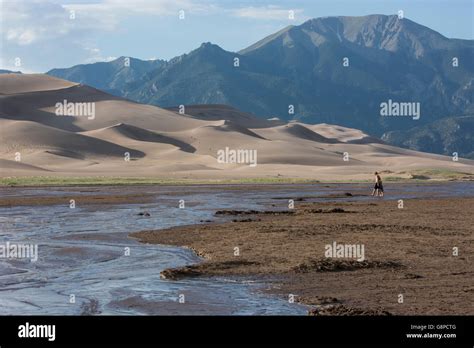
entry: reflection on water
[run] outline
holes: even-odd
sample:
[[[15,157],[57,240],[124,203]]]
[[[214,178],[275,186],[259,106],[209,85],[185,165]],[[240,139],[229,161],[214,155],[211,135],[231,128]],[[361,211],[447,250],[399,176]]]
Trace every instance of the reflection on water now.
[[[127,237],[129,232],[150,229],[161,229],[178,225],[198,223],[202,220],[215,220],[214,211],[221,209],[287,209],[287,198],[306,197],[306,201],[320,201],[329,199],[314,196],[350,192],[355,195],[346,199],[355,200],[375,199],[356,195],[371,192],[371,185],[287,185],[249,186],[245,191],[232,186],[169,187],[161,186],[65,188],[1,188],[1,196],[34,196],[57,195],[75,197],[86,194],[153,193],[154,199],[152,203],[78,206],[71,210],[67,201],[64,205],[5,207],[0,208],[0,243],[11,242],[39,245],[39,258],[37,262],[26,260],[0,259],[0,314],[80,314],[84,309],[80,307],[94,298],[99,301],[99,311],[103,314],[233,314],[256,315],[289,314],[306,315],[306,308],[297,304],[291,304],[283,299],[266,295],[258,291],[264,284],[239,278],[203,278],[174,281],[160,279],[159,272],[166,268],[176,267],[199,262],[199,258],[187,249],[157,245],[145,245]],[[457,196],[474,194],[474,185],[469,183],[449,183],[433,185],[386,185],[386,199],[411,198],[429,196]],[[179,199],[185,200],[185,209],[178,209]],[[149,212],[151,216],[138,216],[143,211]],[[179,295],[184,295],[184,303],[179,303]],[[76,303],[70,303],[72,294]]]

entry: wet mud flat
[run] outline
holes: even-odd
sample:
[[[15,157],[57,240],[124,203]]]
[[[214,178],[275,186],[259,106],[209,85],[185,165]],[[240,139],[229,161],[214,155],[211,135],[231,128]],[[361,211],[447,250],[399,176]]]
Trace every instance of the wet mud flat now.
[[[184,279],[214,276],[241,275],[265,278],[277,277],[281,280],[267,290],[284,298],[294,297],[296,301],[309,305],[312,315],[397,315],[474,314],[474,234],[473,197],[405,199],[402,208],[397,200],[370,199],[365,201],[299,202],[291,212],[285,213],[252,210],[221,210],[217,214],[235,217],[231,222],[184,226],[157,231],[147,230],[131,234],[142,242],[189,247],[206,260],[198,264],[168,269],[161,272],[162,277],[170,279]],[[335,244],[363,245],[365,254],[363,262],[352,258],[326,257],[327,246]]]

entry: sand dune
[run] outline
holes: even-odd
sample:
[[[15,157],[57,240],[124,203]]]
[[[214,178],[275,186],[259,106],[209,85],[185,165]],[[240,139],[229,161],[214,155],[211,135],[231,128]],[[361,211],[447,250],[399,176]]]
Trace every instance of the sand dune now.
[[[71,82],[43,74],[5,74],[0,76],[0,94],[14,94],[41,91],[62,89],[76,85],[76,83]]]
[[[241,125],[234,123],[231,121],[223,120],[225,121],[220,121],[218,124],[206,126],[206,128],[208,128],[212,129],[217,132],[221,132],[238,133],[242,135],[243,135],[260,139],[265,140],[265,138],[261,136],[247,128]]]
[[[314,141],[320,143],[335,143],[339,140],[328,138],[314,131],[306,125],[299,123],[289,123],[289,124],[262,129],[255,130],[257,133],[269,139],[274,140],[282,140],[297,139]]]
[[[84,176],[154,176],[177,178],[211,179],[271,177],[306,178],[330,180],[368,179],[374,170],[402,172],[426,168],[439,168],[470,173],[474,173],[473,161],[463,160],[454,163],[449,157],[422,153],[390,146],[358,130],[327,124],[312,125],[295,122],[283,124],[279,121],[268,121],[223,105],[188,106],[184,115],[154,106],[143,105],[110,95],[90,87],[76,84],[43,75],[24,75],[8,74],[0,76],[0,131],[1,141],[0,156],[1,176],[45,175]],[[65,101],[73,103],[94,103],[96,117],[72,116],[56,116],[56,104]],[[255,151],[258,166],[250,166],[248,162],[229,161],[225,163],[218,161],[218,152],[225,150]],[[21,153],[21,162],[14,161],[17,153]],[[130,160],[125,162],[124,155],[130,153]],[[350,159],[345,162],[344,155]]]
[[[0,173],[4,170],[25,171],[39,171],[48,172],[45,169],[18,161],[4,159],[0,159]]]
[[[34,121],[54,127],[76,132],[98,129],[115,125],[119,123],[124,123],[141,128],[159,131],[178,131],[206,125],[211,125],[216,122],[208,122],[177,114],[171,111],[148,105],[143,105],[110,95],[88,86],[74,84],[64,81],[66,87],[55,90],[51,87],[57,87],[61,84],[53,84],[50,80],[63,81],[46,75],[25,75],[8,74],[0,76],[0,92],[6,95],[0,95],[1,105],[1,116],[9,119]],[[73,103],[94,103],[95,115],[93,119],[85,117],[56,116],[56,104],[65,101]],[[26,79],[32,76],[32,83],[36,91],[23,93],[16,93],[17,78],[21,76],[22,86],[27,84]],[[44,89],[39,91],[41,87],[40,76],[45,76]],[[27,90],[27,86],[22,89]]]
[[[214,104],[215,105],[186,105],[184,110],[186,115],[202,120],[216,121],[221,120],[229,121],[235,124],[249,128],[265,128],[277,125],[283,124],[283,122],[276,120],[267,120],[259,118],[251,114],[241,111],[230,106]],[[172,107],[167,109],[175,112],[179,111],[179,107]]]
[[[194,147],[187,143],[174,138],[151,131],[122,123],[112,126],[103,128],[96,130],[88,131],[81,133],[92,137],[109,141],[114,143],[121,144],[129,143],[136,144],[136,142],[144,142],[173,145],[183,151],[191,153],[197,151]]]
[[[35,152],[46,152],[65,157],[70,157],[78,159],[101,157],[110,157],[123,158],[125,152],[129,152],[133,157],[143,157],[144,155],[141,151],[121,146],[113,143],[79,134],[65,131],[30,121],[20,121],[0,120],[0,125],[2,132],[2,147],[0,151],[5,155],[11,155],[17,152],[24,154]]]
[[[324,124],[310,125],[305,125],[310,129],[319,134],[327,138],[336,140],[340,142],[353,143],[363,144],[372,143],[382,143],[381,140],[370,136],[359,130],[340,126],[331,125],[323,123]]]

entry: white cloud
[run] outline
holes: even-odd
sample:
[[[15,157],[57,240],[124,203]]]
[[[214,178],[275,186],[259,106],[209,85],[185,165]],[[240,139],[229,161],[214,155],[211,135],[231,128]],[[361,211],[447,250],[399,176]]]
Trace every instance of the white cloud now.
[[[48,40],[81,32],[93,30],[102,31],[112,31],[116,29],[123,18],[133,15],[145,15],[163,16],[178,15],[178,11],[183,10],[187,13],[198,14],[209,14],[217,11],[218,7],[205,0],[105,0],[91,3],[71,2],[61,4],[52,0],[0,0],[2,8],[2,37],[11,43],[21,45],[26,45],[43,40]]]
[[[20,30],[16,29],[8,29],[6,35],[6,39],[9,41],[15,41],[20,45],[25,45],[29,44],[35,40],[36,38],[35,32],[33,30],[29,29]]]
[[[101,16],[105,14],[114,16],[118,16],[134,14],[146,14],[162,16],[167,15],[174,15],[178,16],[178,11],[182,9],[195,14],[208,14],[215,11],[219,7],[206,0],[131,0],[105,0],[95,3],[80,3],[64,5],[65,8],[91,14],[94,13]]]
[[[19,56],[23,61],[21,70],[25,71],[35,65],[39,65],[46,55],[52,60],[61,59],[57,56],[69,56],[74,53],[77,58],[86,61],[96,61],[109,59],[103,57],[100,52],[87,47],[97,47],[97,39],[106,32],[112,32],[119,22],[114,14],[92,12],[76,12],[72,14],[66,5],[60,4],[45,0],[0,0],[2,5],[0,38],[2,45],[3,67],[10,66],[9,62]]]
[[[283,8],[279,6],[271,5],[255,7],[252,6],[235,9],[231,11],[234,16],[244,18],[264,20],[287,20],[296,19],[300,20],[300,17],[304,11],[301,9]],[[290,18],[293,16],[295,18]]]
[[[90,46],[86,44],[84,44],[82,48],[83,48],[83,50],[87,52],[87,57],[84,61],[84,64],[85,63],[108,62],[117,59],[117,57],[109,56],[104,56],[100,48],[94,46]]]
[[[70,18],[70,12],[65,6],[48,1],[28,0],[1,0],[2,12],[2,38],[8,43],[12,44],[25,45],[70,35],[77,32],[100,29],[101,30],[110,30],[114,28],[110,21],[104,20],[98,21],[89,16],[82,17]]]
[[[50,40],[93,31],[97,33],[115,31],[123,19],[132,15],[177,16],[180,10],[184,10],[186,14],[197,15],[206,15],[220,13],[226,13],[236,17],[272,20],[288,20],[290,10],[294,11],[295,19],[302,13],[302,9],[285,9],[278,6],[271,5],[259,7],[223,8],[216,5],[210,0],[106,0],[83,3],[79,0],[62,4],[54,0],[0,0],[2,7],[2,19],[3,23],[0,34],[9,44],[28,45],[45,40]]]

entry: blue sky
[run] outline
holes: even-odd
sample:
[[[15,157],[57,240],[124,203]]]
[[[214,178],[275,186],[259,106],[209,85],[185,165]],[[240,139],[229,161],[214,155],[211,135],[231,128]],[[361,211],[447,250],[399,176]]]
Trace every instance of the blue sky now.
[[[291,1],[251,0],[76,0],[1,0],[0,22],[1,46],[0,68],[30,72],[43,72],[56,67],[67,67],[78,64],[111,60],[120,56],[130,56],[142,59],[169,59],[195,49],[203,42],[212,42],[229,51],[237,51],[290,24],[297,25],[311,18],[337,15],[356,16],[371,14],[396,14],[398,10],[404,10],[405,17],[435,30],[448,37],[468,39],[474,39],[474,0],[295,0]],[[288,19],[289,10],[294,11],[294,19]],[[21,66],[15,66],[15,58],[20,58]],[[180,10],[184,11],[184,19],[179,18]]]

